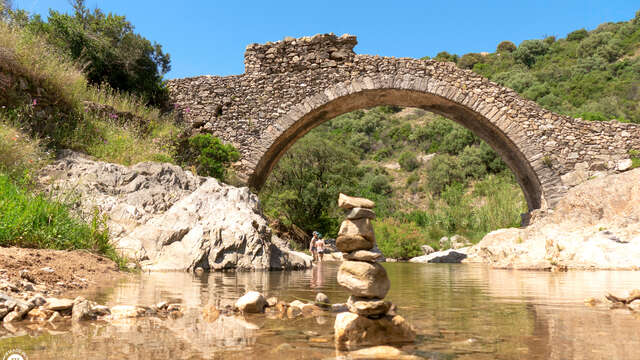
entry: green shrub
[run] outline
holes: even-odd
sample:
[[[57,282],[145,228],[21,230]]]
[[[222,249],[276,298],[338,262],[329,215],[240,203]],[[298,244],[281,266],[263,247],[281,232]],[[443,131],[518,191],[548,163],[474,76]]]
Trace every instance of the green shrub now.
[[[567,40],[570,41],[580,41],[588,36],[588,32],[584,28],[582,29],[576,30],[572,32],[567,35]]]
[[[478,141],[478,140],[472,132],[460,126],[457,126],[443,138],[439,148],[440,151],[444,151],[452,155],[456,155],[462,152],[464,148],[473,144]]]
[[[464,55],[458,60],[457,65],[461,68],[468,69],[472,69],[476,64],[481,63],[484,59],[484,58],[481,54],[477,53],[469,53]]]
[[[462,152],[459,157],[460,165],[464,173],[465,178],[473,178],[478,179],[484,176],[487,172],[487,166],[482,158],[484,154],[482,149],[478,146],[466,146]]]
[[[416,169],[420,166],[420,162],[417,159],[414,153],[408,151],[404,151],[400,156],[399,159],[399,163],[402,169],[406,171],[412,171]]]
[[[377,244],[384,256],[397,259],[407,259],[422,255],[423,253],[420,246],[426,243],[425,240],[426,236],[421,231],[421,229],[411,222],[401,222],[395,219],[389,218],[377,220],[373,223],[376,236]]]
[[[528,67],[532,67],[536,61],[538,57],[545,55],[549,50],[549,45],[543,41],[539,40],[524,40],[519,46],[517,50],[513,54],[514,59],[523,63]]]
[[[515,44],[513,42],[509,41],[502,41],[502,42],[498,44],[496,52],[501,53],[510,53],[516,50],[517,48]]]
[[[427,172],[428,186],[427,184],[429,190],[437,194],[441,192],[446,186],[455,182],[463,182],[465,177],[463,169],[461,167],[460,163],[456,157],[446,154],[441,154],[434,157],[429,163],[429,167]]]
[[[195,166],[198,174],[205,176],[210,176],[224,181],[228,169],[231,163],[238,160],[240,155],[234,147],[230,144],[223,144],[220,139],[209,134],[198,134],[188,139],[188,149],[185,155],[188,163]]]

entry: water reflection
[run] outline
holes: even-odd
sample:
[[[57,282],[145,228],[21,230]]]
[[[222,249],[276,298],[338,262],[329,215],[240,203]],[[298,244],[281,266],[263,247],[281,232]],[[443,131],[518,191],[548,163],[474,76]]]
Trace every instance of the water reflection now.
[[[417,344],[404,348],[409,352],[436,359],[635,359],[640,352],[639,319],[630,311],[585,307],[583,298],[602,295],[607,291],[620,293],[639,286],[640,272],[582,272],[552,273],[496,270],[474,265],[420,264],[386,264],[392,285],[388,298],[399,306],[401,312],[416,328],[419,335]],[[232,359],[236,358],[285,359],[289,358],[310,359],[334,357],[332,330],[334,315],[328,314],[320,318],[279,319],[274,316],[258,315],[245,317],[207,316],[202,312],[210,304],[219,305],[232,302],[248,290],[254,290],[289,301],[296,299],[312,300],[318,291],[326,293],[333,302],[344,302],[349,295],[336,285],[337,263],[324,262],[305,272],[216,273],[198,277],[183,273],[143,274],[106,292],[89,296],[106,298],[109,304],[152,304],[164,300],[180,300],[185,306],[185,317],[173,320],[146,319],[108,324],[92,324],[60,329],[14,328],[12,332],[0,330],[0,354],[13,346],[26,350],[30,359],[59,359],[76,358],[99,359]]]

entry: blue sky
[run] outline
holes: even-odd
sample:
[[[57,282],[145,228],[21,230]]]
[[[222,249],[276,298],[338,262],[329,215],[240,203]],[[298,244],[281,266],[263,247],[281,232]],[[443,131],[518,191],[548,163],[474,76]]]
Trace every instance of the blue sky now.
[[[624,21],[633,18],[640,5],[637,0],[619,0],[597,1],[590,0],[482,1],[451,0],[447,1],[404,1],[400,0],[374,1],[323,0],[319,1],[282,1],[154,0],[86,0],[90,8],[99,7],[105,11],[125,15],[142,35],[163,45],[164,50],[172,55],[172,70],[165,78],[176,78],[206,74],[219,75],[241,74],[244,70],[243,57],[246,44],[280,40],[286,36],[297,37],[332,32],[339,35],[346,33],[358,35],[357,53],[386,56],[407,57],[433,56],[443,50],[460,54],[485,51],[492,52],[500,41],[509,40],[517,44],[523,40],[553,35],[563,38],[568,32],[581,28],[593,29],[602,22]],[[47,14],[49,7],[61,11],[71,11],[68,0],[13,0],[14,6],[36,13]]]

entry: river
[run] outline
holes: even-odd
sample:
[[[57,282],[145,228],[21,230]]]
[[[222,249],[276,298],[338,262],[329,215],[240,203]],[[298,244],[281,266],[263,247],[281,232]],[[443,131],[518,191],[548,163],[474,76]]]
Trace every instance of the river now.
[[[402,348],[407,352],[430,359],[638,359],[640,355],[640,314],[624,309],[612,310],[605,306],[588,307],[583,300],[589,297],[601,297],[607,292],[620,293],[640,286],[640,272],[617,272],[607,271],[550,273],[546,272],[495,270],[482,265],[385,263],[392,285],[387,299],[398,305],[398,312],[414,326],[418,335],[416,343]],[[345,302],[348,294],[336,284],[337,263],[326,262],[304,272],[216,273],[199,276],[183,273],[159,273],[141,274],[111,287],[84,295],[109,305],[132,304],[148,305],[165,300],[180,300],[186,308],[183,318],[162,320],[151,318],[117,321],[111,324],[92,323],[42,330],[35,325],[15,332],[18,336],[0,339],[0,353],[16,347],[33,359],[297,359],[324,359],[336,357],[332,331],[335,313],[316,318],[279,319],[274,316],[251,315],[244,318],[223,316],[211,322],[202,314],[207,305],[232,302],[248,290],[254,290],[289,301],[296,299],[313,299],[318,291],[328,295],[332,302]]]

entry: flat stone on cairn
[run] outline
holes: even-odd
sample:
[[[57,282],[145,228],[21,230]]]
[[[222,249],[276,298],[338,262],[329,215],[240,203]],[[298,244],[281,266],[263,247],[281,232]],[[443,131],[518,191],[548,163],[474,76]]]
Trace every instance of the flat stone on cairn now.
[[[338,270],[337,281],[351,292],[347,305],[349,312],[339,314],[334,325],[336,346],[341,350],[366,345],[378,345],[382,344],[412,342],[415,338],[415,332],[407,322],[401,317],[391,313],[392,303],[383,300],[390,288],[390,281],[385,268],[376,262],[383,256],[370,250],[375,247],[375,235],[371,220],[376,218],[373,209],[375,203],[367,199],[347,196],[341,193],[338,200],[338,206],[348,211],[346,218],[341,225],[336,242],[336,247],[343,252],[344,261]]]

